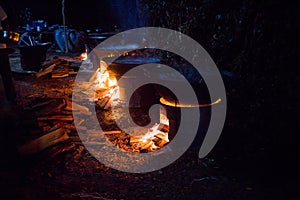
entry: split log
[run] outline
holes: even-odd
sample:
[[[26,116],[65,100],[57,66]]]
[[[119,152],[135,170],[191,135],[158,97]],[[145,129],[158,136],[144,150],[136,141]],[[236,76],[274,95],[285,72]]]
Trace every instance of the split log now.
[[[62,147],[61,145],[53,146],[50,151],[50,157],[53,158],[60,154],[61,154],[68,151],[76,151],[76,144],[73,142],[69,142],[71,143],[65,143]]]
[[[55,101],[54,99],[52,99],[42,102],[40,102],[30,107],[33,109],[43,106],[47,105]]]
[[[162,132],[168,133],[169,131],[169,126],[165,124],[160,123],[157,129],[161,131]]]
[[[27,155],[36,153],[45,149],[46,148],[56,144],[60,142],[62,142],[68,139],[69,137],[62,128],[59,128],[42,136],[29,142],[30,143],[25,144],[18,149],[20,154],[23,155]]]
[[[79,114],[89,115],[93,114],[90,112],[88,107],[80,105],[74,102],[67,100],[67,107],[66,105],[65,110],[78,111],[81,113]]]
[[[112,104],[112,100],[110,99],[104,107],[105,110],[109,110],[107,109],[111,108]]]
[[[81,138],[78,136],[70,136],[70,138],[73,142],[82,143]]]
[[[68,73],[70,75],[77,75],[77,72],[72,70],[69,70]]]
[[[54,69],[56,65],[57,64],[53,64],[51,65],[45,69],[40,71],[35,74],[36,77],[38,78],[52,72]]]
[[[65,114],[66,113],[62,113],[61,110],[65,105],[64,101],[60,99],[56,99],[46,106],[44,106],[38,109],[35,109],[37,116],[45,116],[51,114],[53,115],[55,113],[61,114]],[[72,113],[68,113],[71,115],[72,115]]]
[[[60,72],[56,73],[52,73],[51,78],[55,79],[56,78],[62,78],[70,76],[69,75],[69,73],[67,72]]]
[[[61,121],[73,121],[73,117],[72,115],[68,116],[60,115],[55,115],[51,116],[45,116],[36,118],[39,120],[37,121],[56,121],[54,120]]]
[[[109,101],[110,101],[110,97],[107,96],[103,98],[103,100],[102,98],[98,104],[101,108],[104,108]]]
[[[64,127],[69,130],[74,130],[87,131],[87,127],[79,125],[76,125],[76,126],[73,124],[65,124]]]
[[[135,137],[131,136],[130,138],[130,142],[131,144],[141,142],[141,138],[143,137]]]
[[[143,144],[141,146],[141,150],[146,150],[151,147],[154,143],[153,141],[148,139],[145,143],[144,141]]]
[[[93,130],[87,130],[87,134],[93,134],[91,135],[95,134],[99,134],[100,133],[99,130],[91,129]]]
[[[161,140],[156,143],[154,144],[157,146],[161,148],[166,144],[169,142],[165,140]]]
[[[89,82],[93,82],[97,76],[97,75],[100,70],[100,68],[97,68],[97,69],[90,78],[89,81]]]
[[[100,99],[105,97],[105,96],[108,92],[109,90],[106,88],[99,88],[95,90],[95,95],[96,99]]]
[[[116,130],[112,131],[104,131],[102,132],[106,135],[118,134],[121,134],[123,132],[120,130]]]
[[[89,111],[89,108],[85,106],[80,105],[74,102],[72,102],[72,109],[73,111],[76,110],[80,111],[81,114],[89,115],[93,114]]]
[[[58,58],[50,61],[48,61],[43,63],[42,65],[46,68],[54,64],[57,65],[61,64],[63,61],[64,60]]]
[[[159,133],[154,136],[162,140],[166,140],[168,143],[168,135],[166,134]]]

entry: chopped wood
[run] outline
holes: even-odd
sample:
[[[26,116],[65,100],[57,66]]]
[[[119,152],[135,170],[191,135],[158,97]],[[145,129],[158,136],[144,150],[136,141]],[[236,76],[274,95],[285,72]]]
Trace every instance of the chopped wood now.
[[[49,61],[43,63],[42,65],[46,68],[54,64],[58,65],[62,63],[64,61],[62,59],[59,58]]]
[[[36,153],[46,148],[56,144],[63,141],[67,140],[69,137],[62,128],[59,128],[55,130],[48,133],[44,135],[25,144],[18,149],[20,154],[23,155],[27,155],[31,154]]]
[[[89,108],[85,106],[80,105],[74,102],[71,102],[72,106],[72,109],[73,111],[76,110],[80,111],[81,114],[89,115],[93,114],[89,111]]]
[[[67,110],[58,110],[60,111],[55,112],[57,111],[52,112],[53,115],[60,115],[58,114],[67,115],[72,115],[72,112]]]
[[[160,134],[156,134],[155,137],[160,138],[158,139],[164,140],[168,142],[167,139],[168,138],[167,135],[159,133]]]
[[[102,98],[98,104],[101,108],[104,108],[109,101],[110,99],[111,98],[107,96],[103,98],[103,100]]]
[[[77,72],[72,70],[71,70],[67,72],[69,73],[67,74],[72,75],[77,75]]]
[[[51,99],[43,102],[40,102],[30,107],[33,109],[43,106],[47,105],[55,101],[55,99]]]
[[[135,137],[131,136],[130,138],[130,142],[131,144],[141,142],[141,138],[143,137]]]
[[[60,128],[61,128],[60,125],[61,124],[56,124],[51,128],[49,129],[48,133],[56,130]]]
[[[88,107],[81,105],[78,104],[74,102],[67,100],[66,107],[64,109],[66,110],[75,112],[78,111],[81,113],[79,114],[91,115],[92,113],[90,112]]]
[[[111,109],[112,104],[112,100],[110,99],[106,104],[104,107],[105,110],[109,109],[110,107]]]
[[[52,72],[54,69],[56,65],[57,64],[53,64],[51,65],[45,69],[40,71],[35,74],[36,77],[38,78]]]
[[[162,147],[169,142],[165,140],[161,140],[156,143],[154,144],[157,146],[161,148]]]
[[[141,150],[145,150],[151,147],[154,143],[153,141],[148,139],[148,140],[141,145]]]
[[[56,79],[54,78],[59,78],[68,77],[69,75],[69,73],[67,72],[63,72],[59,73],[52,73],[51,78]]]
[[[100,99],[104,97],[106,97],[104,96],[108,93],[108,89],[106,88],[100,88],[95,90],[95,95],[96,99]]]
[[[70,139],[74,142],[80,142],[81,143],[82,142],[79,136],[70,136]]]
[[[166,133],[169,132],[169,126],[165,124],[160,123],[157,129],[161,131]]]
[[[58,115],[54,115],[52,116],[48,116],[38,117],[38,121],[55,121],[53,120],[62,121],[73,121],[73,117],[72,115],[68,116]]]
[[[123,132],[120,130],[116,130],[112,131],[104,131],[102,132],[106,135],[116,134],[120,134]]]
[[[62,126],[66,129],[75,130],[76,130],[76,128],[74,124],[73,123],[71,124],[67,123]]]
[[[97,69],[90,78],[89,81],[89,82],[93,82],[97,76],[97,75],[100,70],[100,68],[97,68]]]
[[[60,99],[56,99],[46,106],[41,107],[40,109],[36,110],[37,116],[43,116],[56,113],[61,114],[65,114],[61,112],[61,110],[65,105],[64,101]],[[73,113],[68,113],[71,114]]]
[[[97,141],[97,142],[92,141],[90,142],[85,142],[85,145],[90,146],[96,146],[100,145],[103,146],[106,142],[105,141],[101,142]]]
[[[66,145],[66,143],[63,145],[52,146],[51,150],[49,151],[51,152],[50,155],[52,158],[62,153],[73,150],[75,151],[76,147],[76,144],[73,142],[68,143]]]
[[[91,130],[87,130],[87,134],[91,134],[91,135],[95,134],[99,134],[101,132],[99,130],[93,129]]]

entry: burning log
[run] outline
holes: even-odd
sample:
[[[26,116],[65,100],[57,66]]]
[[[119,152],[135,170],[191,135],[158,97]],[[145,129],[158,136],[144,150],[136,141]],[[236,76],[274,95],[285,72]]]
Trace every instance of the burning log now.
[[[160,148],[161,148],[169,142],[165,140],[160,140],[156,142],[155,141],[155,145],[159,147]]]
[[[66,133],[63,128],[57,128],[59,129],[52,130],[44,135],[38,138],[33,140],[26,144],[25,144],[18,149],[20,154],[23,155],[27,155],[31,154],[36,153],[45,149],[46,148],[56,144],[60,142],[62,142],[68,139],[69,139],[69,137]]]
[[[98,105],[102,108],[104,108],[109,101],[110,101],[110,97],[108,96],[105,97],[99,101]]]
[[[169,136],[167,134],[159,133],[154,136],[162,140],[166,140],[168,142],[169,141],[167,137]]]
[[[90,77],[89,82],[93,82],[97,76],[100,70],[100,68],[99,68],[93,73],[94,74]]]
[[[130,139],[130,143],[132,144],[136,143],[141,142],[141,138],[143,137],[140,136],[131,136]]]
[[[112,103],[111,97],[110,99],[106,104],[104,107],[105,110],[109,109],[110,107],[111,109]]]
[[[160,123],[157,129],[161,131],[166,133],[169,132],[169,126],[165,124]]]
[[[145,142],[143,142],[140,148],[142,150],[146,150],[153,146],[154,144],[155,143],[151,140],[149,139]]]

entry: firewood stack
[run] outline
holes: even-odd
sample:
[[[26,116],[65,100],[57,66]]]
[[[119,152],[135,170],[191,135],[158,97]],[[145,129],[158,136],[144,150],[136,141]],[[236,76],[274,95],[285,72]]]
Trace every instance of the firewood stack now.
[[[38,125],[43,133],[40,137],[34,139],[26,143],[19,148],[20,153],[25,155],[35,153],[55,144],[66,140],[70,138],[69,135],[76,132],[76,128],[79,129],[84,129],[86,128],[79,125],[75,127],[73,119],[73,112],[76,112],[81,115],[91,115],[91,113],[87,107],[78,104],[74,102],[70,101],[68,96],[49,96],[42,98],[37,98],[33,101],[31,105],[29,105],[24,109],[33,112],[37,118]]]
[[[75,69],[71,67],[71,63],[63,59],[57,58],[47,62],[43,63],[43,66],[40,71],[35,74],[36,77],[38,78],[46,75],[51,74],[51,78],[60,78],[67,77],[71,75],[76,75],[77,73]]]

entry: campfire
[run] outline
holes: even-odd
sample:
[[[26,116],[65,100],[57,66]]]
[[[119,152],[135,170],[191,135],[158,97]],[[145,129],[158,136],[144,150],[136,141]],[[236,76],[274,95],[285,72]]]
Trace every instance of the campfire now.
[[[169,129],[169,121],[166,114],[165,110],[161,108],[159,112],[159,122],[155,123],[151,128],[147,129],[142,129],[139,135],[133,134],[130,131],[126,132],[119,130],[104,131],[104,134],[108,136],[113,143],[120,148],[127,150],[125,151],[142,152],[149,152],[154,151],[166,145],[169,141],[168,137]],[[118,84],[117,78],[115,74],[107,69],[107,64],[103,61],[100,62],[100,68],[96,70],[95,74],[89,80],[93,82],[95,89],[95,100],[98,106],[106,112],[108,112],[113,107],[120,107],[124,104],[122,95],[124,91],[120,92],[120,88]],[[112,136],[117,136],[117,138],[127,138],[128,143],[124,144],[121,140],[122,145],[119,140]],[[128,130],[133,130],[130,126]],[[118,140],[119,142],[115,141]]]
[[[81,60],[87,60],[88,55],[87,50],[81,54],[80,57]]]
[[[166,145],[169,141],[168,137],[169,129],[169,121],[166,116],[165,110],[164,109],[160,109],[160,123],[158,124],[156,123],[152,128],[151,127],[147,133],[141,136],[135,136],[137,137],[131,136],[130,144],[134,146],[136,150],[141,150],[154,151]]]

